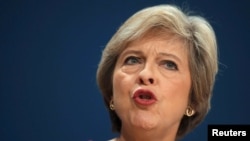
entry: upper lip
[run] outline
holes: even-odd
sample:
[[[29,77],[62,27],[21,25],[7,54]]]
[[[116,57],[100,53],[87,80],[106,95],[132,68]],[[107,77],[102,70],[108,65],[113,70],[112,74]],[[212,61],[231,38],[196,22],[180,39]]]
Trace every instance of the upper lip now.
[[[142,97],[152,99],[157,100],[157,99],[154,93],[151,91],[147,89],[144,89],[140,88],[136,90],[135,91],[133,94],[133,98],[140,97]]]

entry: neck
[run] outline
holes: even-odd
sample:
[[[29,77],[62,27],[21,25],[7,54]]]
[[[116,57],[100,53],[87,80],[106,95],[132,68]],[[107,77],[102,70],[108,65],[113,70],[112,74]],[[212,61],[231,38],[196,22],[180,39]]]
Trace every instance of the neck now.
[[[178,127],[177,129],[166,130],[154,129],[149,130],[132,128],[125,129],[127,128],[122,128],[120,137],[116,139],[118,140],[115,141],[160,141],[158,140],[165,141],[175,141],[175,139]]]

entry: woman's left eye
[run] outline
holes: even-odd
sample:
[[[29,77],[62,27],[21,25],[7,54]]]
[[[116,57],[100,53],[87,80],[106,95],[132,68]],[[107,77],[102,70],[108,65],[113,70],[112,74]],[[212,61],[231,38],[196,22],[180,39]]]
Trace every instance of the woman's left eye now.
[[[170,70],[178,70],[177,64],[175,62],[168,60],[164,61],[163,62],[164,67]]]

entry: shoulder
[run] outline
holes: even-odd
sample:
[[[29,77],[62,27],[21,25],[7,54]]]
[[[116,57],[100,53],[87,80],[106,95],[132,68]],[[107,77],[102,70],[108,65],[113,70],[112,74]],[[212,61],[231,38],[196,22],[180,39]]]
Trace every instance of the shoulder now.
[[[110,141],[116,141],[116,138],[112,138],[114,139],[107,140]]]

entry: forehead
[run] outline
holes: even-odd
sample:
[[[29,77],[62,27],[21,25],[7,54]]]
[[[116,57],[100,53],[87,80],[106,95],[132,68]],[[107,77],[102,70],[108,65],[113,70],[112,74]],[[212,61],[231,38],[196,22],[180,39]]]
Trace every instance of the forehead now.
[[[125,50],[129,48],[136,47],[141,47],[141,46],[149,43],[151,45],[149,46],[156,47],[156,49],[158,45],[162,45],[167,47],[170,48],[174,49],[175,47],[179,47],[183,49],[184,50],[186,50],[188,45],[186,40],[175,34],[171,33],[161,32],[152,31],[150,32],[149,32],[139,38],[129,42],[124,49]]]

